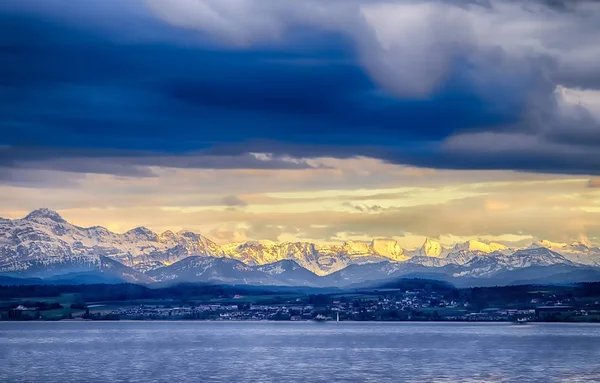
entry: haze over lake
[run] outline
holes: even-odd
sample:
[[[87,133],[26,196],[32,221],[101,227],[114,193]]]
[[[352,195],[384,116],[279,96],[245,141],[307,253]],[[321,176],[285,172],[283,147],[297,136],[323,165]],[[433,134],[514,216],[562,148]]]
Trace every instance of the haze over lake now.
[[[27,323],[0,323],[0,382],[144,382],[148,381],[179,382],[405,382],[594,382],[600,375],[600,324],[538,324],[532,325],[445,323],[315,323],[241,322],[33,322]]]

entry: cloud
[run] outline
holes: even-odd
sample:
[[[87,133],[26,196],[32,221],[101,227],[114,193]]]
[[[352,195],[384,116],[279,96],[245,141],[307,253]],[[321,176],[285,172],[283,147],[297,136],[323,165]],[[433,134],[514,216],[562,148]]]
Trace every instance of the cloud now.
[[[108,3],[26,0],[0,3],[0,83],[1,144],[11,148],[0,153],[0,166],[7,168],[111,174],[122,176],[155,177],[156,167],[225,169],[309,168],[308,159],[318,157],[351,158],[361,156],[432,168],[473,169],[505,169],[555,173],[598,174],[599,118],[597,102],[600,85],[599,53],[596,36],[600,33],[600,4],[593,2],[519,1],[375,1],[361,0],[301,1],[259,0],[182,0]],[[272,153],[271,161],[259,161],[251,152]],[[109,18],[114,7],[121,23]]]
[[[387,1],[351,0],[322,2],[313,0],[302,2],[283,2],[275,0],[175,0],[171,1],[145,0],[148,5],[157,15],[173,25],[197,30],[234,46],[248,46],[282,40],[299,27],[336,31],[350,37],[358,47],[364,62],[373,75],[382,77],[388,74],[392,76],[379,80],[401,92],[419,94],[430,91],[439,80],[452,71],[455,59],[466,58],[475,64],[495,50],[502,49],[506,57],[522,60],[534,59],[547,54],[566,66],[573,64],[579,69],[585,68],[589,61],[583,62],[577,54],[599,55],[593,50],[595,43],[592,32],[598,32],[599,5],[593,2],[532,1],[524,2],[503,0],[477,1],[421,1],[405,0]],[[477,67],[477,71],[485,71],[484,67]],[[582,37],[575,41],[573,36]]]
[[[153,207],[109,210],[72,209],[62,212],[66,218],[83,225],[119,222],[124,229],[136,226],[141,222],[158,231],[169,228],[185,227],[203,233],[221,233],[221,242],[226,242],[231,238],[245,238],[279,240],[337,241],[340,236],[381,237],[406,237],[403,241],[409,247],[417,244],[414,238],[447,236],[476,238],[480,237],[527,236],[565,242],[570,242],[582,235],[592,238],[600,238],[600,212],[583,210],[587,201],[566,197],[561,193],[541,194],[537,192],[521,192],[517,193],[463,198],[442,204],[432,203],[386,210],[378,213],[329,211],[309,211],[302,213],[289,213],[272,210],[260,213],[250,212],[245,209],[226,210],[206,209],[199,211],[164,210]]]
[[[232,243],[236,243],[248,241],[250,238],[247,237],[246,229],[242,228],[228,227],[222,227],[210,230],[207,234],[209,238],[218,242],[227,244]]]
[[[70,181],[77,184],[62,188],[66,173],[41,171],[26,176],[48,183],[44,188],[28,185],[14,186],[0,185],[0,217],[22,217],[35,208],[46,206],[60,211],[67,219],[80,226],[101,225],[123,231],[142,225],[157,231],[188,229],[202,233],[223,243],[248,239],[269,239],[277,241],[338,241],[343,238],[402,237],[402,243],[409,247],[420,245],[423,237],[451,236],[465,238],[523,236],[570,242],[584,234],[596,242],[600,238],[599,199],[596,189],[586,188],[590,178],[509,172],[447,171],[411,172],[402,166],[380,163],[378,168],[371,160],[323,160],[328,166],[338,162],[336,169],[327,168],[292,172],[284,170],[248,170],[226,169],[218,170],[157,168],[155,177],[128,177],[97,174],[78,175]],[[248,204],[244,208],[225,206],[243,204],[240,200]]]
[[[496,107],[504,108],[514,101],[525,109],[517,122],[509,125],[487,126],[492,132],[450,134],[442,148],[452,157],[457,143],[462,151],[457,160],[448,162],[429,156],[434,161],[453,167],[519,168],[518,164],[509,157],[515,154],[526,163],[525,170],[591,172],[596,168],[595,160],[584,147],[597,142],[600,136],[600,126],[587,104],[574,106],[555,99],[554,92],[560,81],[579,87],[594,86],[594,78],[600,78],[600,69],[593,74],[588,64],[600,60],[595,38],[600,31],[600,6],[594,3],[553,1],[531,2],[491,1],[487,3],[469,2],[460,3],[417,1],[376,2],[358,1],[320,3],[308,1],[299,6],[297,2],[248,1],[242,2],[205,0],[192,3],[181,1],[170,4],[149,0],[150,7],[173,24],[198,29],[234,45],[244,36],[243,46],[282,39],[284,35],[298,25],[335,29],[350,36],[358,47],[364,67],[380,86],[400,97],[421,98],[443,90],[444,84],[458,79]],[[487,136],[500,138],[500,144],[519,143],[504,152],[497,145],[489,147],[493,153],[478,164],[474,157],[490,143],[476,141]],[[392,153],[385,159],[419,163],[418,157],[432,154],[420,152],[414,156]],[[544,168],[552,150],[558,146],[566,161]],[[260,18],[244,23],[239,17],[248,12],[260,14]],[[345,22],[335,24],[327,15],[334,15]],[[558,145],[570,141],[571,147]],[[518,83],[529,84],[522,88]]]
[[[237,196],[231,195],[223,198],[223,204],[230,207],[244,207],[248,206],[248,203]]]
[[[0,165],[15,170],[41,170],[95,174],[108,174],[132,177],[156,177],[155,167],[187,169],[284,169],[289,170],[312,169],[317,166],[308,164],[304,159],[291,159],[285,156],[266,154],[262,157],[249,153],[243,153],[236,155],[213,155],[206,153],[182,153],[178,155],[161,152],[101,149],[81,149],[4,147],[0,149]],[[0,179],[8,179],[8,172],[5,178],[0,172]]]
[[[81,186],[80,182],[86,176],[82,174],[67,174],[62,172],[50,171],[46,171],[37,169],[29,170],[17,169],[9,167],[0,167],[0,184],[17,186],[19,187],[49,189],[56,188],[77,188]]]
[[[354,204],[353,204],[349,202],[345,202],[341,205],[348,208],[352,210],[363,213],[375,213],[380,212],[385,210],[384,208],[378,205]]]
[[[249,219],[250,225],[284,225],[293,224],[299,231],[298,238],[334,241],[342,233],[369,237],[382,236],[389,237],[418,236],[435,237],[446,235],[475,238],[483,236],[528,235],[538,238],[548,238],[564,241],[571,241],[583,233],[591,237],[598,237],[600,230],[598,223],[600,213],[583,211],[555,196],[549,196],[540,199],[534,192],[522,198],[514,195],[487,197],[472,197],[443,204],[429,204],[388,210],[379,214],[330,212],[324,213],[296,214],[267,214]],[[277,239],[258,230],[257,237]],[[545,203],[554,205],[555,209],[545,209],[540,206]],[[320,225],[312,225],[316,221]]]

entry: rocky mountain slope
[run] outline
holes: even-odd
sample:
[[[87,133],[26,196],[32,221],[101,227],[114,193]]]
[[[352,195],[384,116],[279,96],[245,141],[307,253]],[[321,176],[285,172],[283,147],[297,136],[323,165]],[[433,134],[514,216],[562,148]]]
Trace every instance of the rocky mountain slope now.
[[[436,275],[442,278],[476,279],[493,278],[504,273],[559,265],[570,273],[576,268],[588,269],[600,266],[600,249],[579,243],[570,245],[541,241],[523,249],[510,249],[503,245],[473,240],[447,248],[428,238],[420,249],[406,250],[396,240],[376,239],[370,242],[349,241],[341,244],[325,245],[303,242],[277,244],[266,241],[257,241],[221,246],[201,235],[187,231],[155,233],[141,226],[120,235],[101,227],[83,228],[70,224],[55,212],[47,209],[39,209],[22,218],[14,220],[0,219],[0,274],[5,275],[50,278],[58,275],[91,273],[98,277],[141,283],[187,281],[257,284],[306,285],[343,285],[404,275]],[[547,277],[538,273],[539,278]]]
[[[319,245],[306,242],[286,243],[278,244],[254,241],[221,247],[204,236],[187,231],[155,233],[144,227],[139,227],[122,234],[113,233],[102,227],[83,228],[70,224],[55,212],[47,209],[38,209],[22,219],[0,221],[0,273],[19,270],[26,266],[28,261],[42,259],[49,264],[59,264],[75,258],[82,262],[102,255],[143,272],[169,265],[191,256],[203,256],[235,259],[252,266],[268,264],[282,260],[291,260],[319,275],[323,275],[342,269],[350,264],[389,261],[402,261],[409,258],[397,242],[392,240],[374,240],[369,243],[354,242],[350,241],[340,245]]]
[[[571,261],[576,263],[594,266],[600,266],[600,247],[589,246],[581,242],[575,242],[571,244],[561,243],[557,243],[545,240],[532,243],[531,248],[543,247],[553,251],[559,253]]]
[[[225,255],[221,247],[203,236],[185,231],[174,233],[168,231],[158,235],[146,228],[139,227],[122,234],[114,233],[102,227],[82,228],[68,223],[57,213],[47,209],[41,209],[33,212],[22,219],[0,221],[0,272],[19,270],[32,261],[40,261],[50,265],[56,265],[73,260],[80,262],[106,257],[142,271],[170,264],[192,255],[221,257]]]
[[[320,286],[319,277],[292,261],[279,261],[272,264],[260,266],[249,266],[239,261],[225,258],[218,258],[193,256],[187,258],[172,265],[150,271],[146,274],[158,282],[207,282],[231,284],[266,285],[289,286]]]

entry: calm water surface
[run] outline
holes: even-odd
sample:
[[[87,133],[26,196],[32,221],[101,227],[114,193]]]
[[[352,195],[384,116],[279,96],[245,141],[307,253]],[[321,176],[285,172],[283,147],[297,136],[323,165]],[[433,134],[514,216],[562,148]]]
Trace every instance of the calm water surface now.
[[[334,323],[168,322],[38,322],[34,323],[0,323],[0,382],[212,382],[519,382],[600,382],[600,325],[584,324],[537,324],[533,325],[442,323]]]

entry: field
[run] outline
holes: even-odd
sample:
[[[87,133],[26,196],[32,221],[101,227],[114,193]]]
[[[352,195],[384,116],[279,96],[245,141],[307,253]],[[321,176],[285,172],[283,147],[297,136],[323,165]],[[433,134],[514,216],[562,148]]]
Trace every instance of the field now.
[[[39,314],[39,319],[48,320],[57,320],[66,319],[81,313],[85,312],[85,309],[72,309],[70,305],[81,302],[80,296],[78,294],[66,293],[55,297],[28,297],[27,299],[17,298],[7,299],[0,301],[0,312],[3,317],[8,315],[9,309],[19,305],[25,305],[29,307],[29,305],[40,303],[45,303],[49,305],[54,304],[59,304],[62,308],[50,309],[28,310],[22,313],[23,316],[35,318]]]

